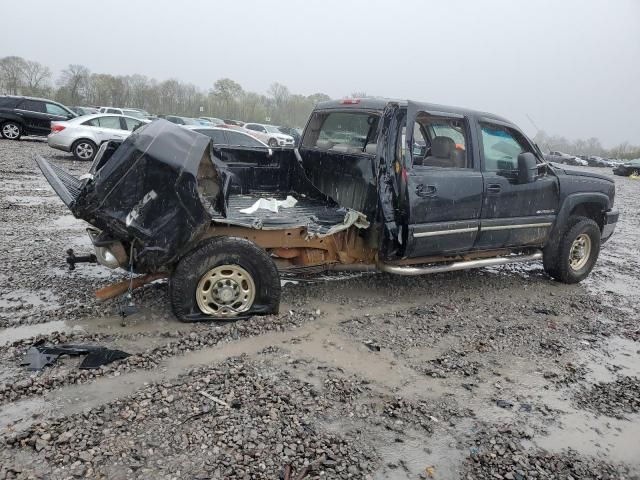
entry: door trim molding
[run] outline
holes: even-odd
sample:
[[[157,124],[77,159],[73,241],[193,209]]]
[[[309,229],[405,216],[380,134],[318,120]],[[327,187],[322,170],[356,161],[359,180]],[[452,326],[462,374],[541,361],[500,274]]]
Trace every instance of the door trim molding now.
[[[513,229],[536,228],[548,228],[552,226],[552,222],[545,222],[543,223],[539,223],[517,224],[509,225],[481,226],[480,230],[483,231],[510,230]]]
[[[413,237],[416,238],[429,237],[443,235],[448,235],[464,233],[469,233],[478,231],[478,227],[477,226],[473,227],[463,228],[456,229],[442,230],[413,233]]]

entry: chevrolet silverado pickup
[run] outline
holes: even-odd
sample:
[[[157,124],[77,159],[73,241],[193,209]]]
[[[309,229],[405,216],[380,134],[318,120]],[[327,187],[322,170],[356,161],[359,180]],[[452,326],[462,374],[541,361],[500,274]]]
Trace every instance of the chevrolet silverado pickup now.
[[[379,99],[350,99],[319,103],[311,113],[298,149],[226,146],[213,144],[210,138],[160,119],[142,127],[121,143],[103,144],[87,175],[77,178],[39,156],[37,163],[55,191],[77,218],[86,220],[98,263],[146,275],[137,277],[136,286],[151,278],[168,277],[170,301],[175,315],[183,321],[238,318],[279,311],[281,275],[302,275],[330,271],[376,271],[402,275],[418,275],[519,262],[540,261],[551,278],[567,283],[581,282],[593,269],[602,243],[612,235],[619,216],[614,207],[615,184],[606,177],[547,163],[538,147],[512,122],[492,114],[433,104]]]

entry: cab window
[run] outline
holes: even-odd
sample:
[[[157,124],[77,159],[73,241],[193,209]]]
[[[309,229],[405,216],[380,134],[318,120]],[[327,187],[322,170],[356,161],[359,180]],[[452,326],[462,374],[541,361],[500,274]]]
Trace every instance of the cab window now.
[[[457,118],[445,118],[433,116],[426,112],[418,112],[414,126],[412,157],[414,166],[420,167],[443,168],[471,168],[471,162],[467,152],[467,136],[465,120]]]
[[[331,152],[351,154],[364,154],[375,155],[377,147],[377,134],[379,115],[365,112],[316,112],[312,116],[302,141],[302,146]]]
[[[512,129],[495,124],[481,123],[482,139],[482,144],[485,170],[498,172],[503,171],[509,172],[518,169],[518,154],[526,152],[533,152],[528,143],[520,133]]]

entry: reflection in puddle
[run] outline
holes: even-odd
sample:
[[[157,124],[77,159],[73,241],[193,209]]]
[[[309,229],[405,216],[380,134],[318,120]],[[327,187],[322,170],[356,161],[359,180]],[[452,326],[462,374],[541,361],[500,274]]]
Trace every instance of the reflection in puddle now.
[[[80,326],[69,326],[65,321],[60,320],[32,325],[25,325],[17,327],[13,327],[0,330],[0,346],[15,342],[16,341],[33,337],[40,335],[48,335],[54,332],[68,332],[72,331],[83,330]]]

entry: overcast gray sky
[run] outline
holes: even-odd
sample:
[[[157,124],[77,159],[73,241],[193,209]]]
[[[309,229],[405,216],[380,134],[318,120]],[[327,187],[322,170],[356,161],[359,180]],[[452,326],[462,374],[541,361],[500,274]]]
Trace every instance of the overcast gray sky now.
[[[543,130],[572,138],[597,136],[608,146],[626,140],[640,145],[640,0],[595,1],[585,0],[540,1],[488,0],[465,1],[377,0],[266,1],[124,0],[92,1],[83,0],[21,1],[4,10],[0,39],[0,56],[17,55],[49,65],[57,73],[69,63],[84,64],[94,72],[117,74],[141,73],[159,79],[176,78],[208,89],[217,78],[230,77],[247,89],[263,93],[274,80],[287,85],[292,92],[306,94],[322,92],[338,98],[359,90],[378,96],[406,98],[480,109],[507,116],[532,135],[536,133],[527,115]]]

